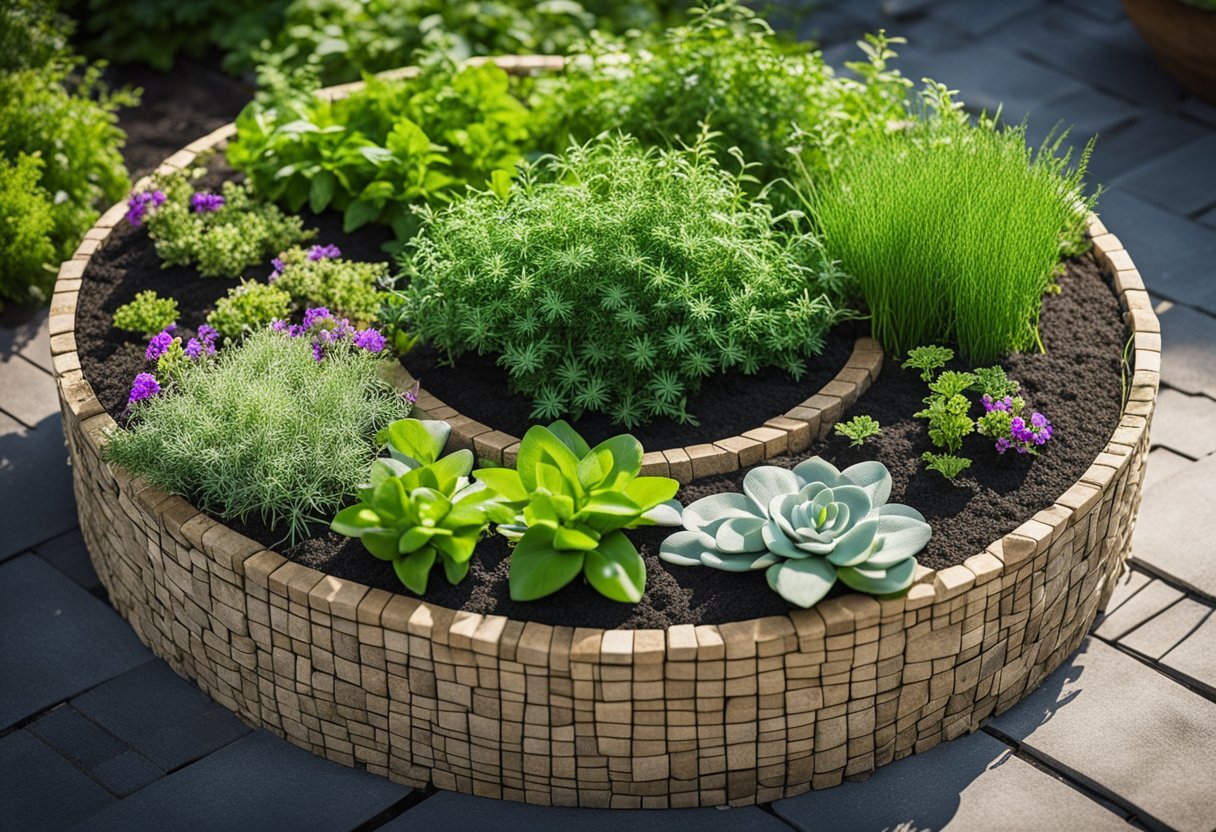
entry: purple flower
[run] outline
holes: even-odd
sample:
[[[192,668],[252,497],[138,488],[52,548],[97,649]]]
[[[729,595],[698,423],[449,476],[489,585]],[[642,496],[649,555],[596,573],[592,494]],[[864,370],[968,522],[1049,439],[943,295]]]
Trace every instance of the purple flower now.
[[[174,339],[172,333],[176,325],[171,325],[161,332],[151,338],[149,343],[145,352],[145,359],[149,362],[154,362],[167,352]]]
[[[341,250],[335,245],[329,245],[315,245],[311,247],[307,255],[308,260],[313,261],[337,258],[341,256]]]
[[[282,319],[274,318],[270,325],[271,330],[278,332],[286,332],[288,328],[287,321]]]
[[[147,399],[159,394],[161,392],[161,388],[155,377],[151,373],[141,372],[135,377],[128,400],[128,406]]]
[[[209,348],[209,353],[214,353],[214,344],[218,337],[218,331],[209,325],[203,324],[198,329],[198,338],[202,341],[205,348]]]
[[[128,209],[126,215],[127,220],[133,227],[141,227],[149,207],[158,207],[165,202],[166,197],[163,191],[158,190],[133,193],[128,200]]]
[[[333,318],[331,312],[325,307],[311,307],[306,310],[303,318],[302,327],[306,330],[311,329],[314,325]]]
[[[278,257],[272,258],[272,264],[273,270],[268,279],[269,284],[275,282],[280,275],[284,272],[286,267],[282,259]]]
[[[197,338],[191,338],[187,343],[183,353],[192,360],[198,360],[203,355],[203,345]]]
[[[996,440],[995,446],[998,453],[1003,454],[1012,446],[1008,439],[1001,437]]]
[[[417,393],[412,389],[406,391],[405,396],[406,401],[412,405],[416,403],[417,399]]]
[[[324,353],[322,345],[319,341],[312,344],[312,349],[315,360],[319,363],[324,359]]]
[[[373,353],[378,353],[382,351],[386,345],[386,338],[377,330],[373,328],[369,328],[364,330],[359,330],[354,333],[353,340],[354,345],[367,351]]]
[[[1031,415],[1031,423],[1033,427],[1041,429],[1048,426],[1048,420],[1041,413],[1036,411]]]
[[[197,192],[191,196],[191,207],[197,213],[212,213],[217,211],[223,206],[225,201],[223,197],[217,194],[213,194],[208,192]]]

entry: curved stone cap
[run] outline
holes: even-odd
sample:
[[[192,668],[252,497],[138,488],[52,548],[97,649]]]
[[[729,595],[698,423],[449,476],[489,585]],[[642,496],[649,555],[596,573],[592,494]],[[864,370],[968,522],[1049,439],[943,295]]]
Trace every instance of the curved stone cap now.
[[[112,602],[151,649],[242,718],[338,762],[358,764],[398,781],[544,804],[627,807],[669,807],[764,802],[823,787],[975,729],[985,718],[1013,706],[1075,649],[1109,596],[1127,554],[1139,501],[1160,367],[1160,329],[1142,282],[1128,254],[1096,217],[1088,223],[1096,255],[1113,282],[1135,347],[1126,411],[1104,450],[1080,479],[1049,507],[962,564],[938,571],[922,568],[906,596],[882,601],[856,594],[829,599],[810,610],[734,623],[633,631],[559,627],[458,611],[340,579],[294,563],[100,459],[113,424],[81,372],[73,331],[77,296],[86,262],[126,211],[120,204],[106,212],[59,274],[50,314],[51,343],[84,538]],[[165,165],[179,166],[233,134],[231,124],[170,158]],[[552,62],[511,59],[513,71],[551,66]]]

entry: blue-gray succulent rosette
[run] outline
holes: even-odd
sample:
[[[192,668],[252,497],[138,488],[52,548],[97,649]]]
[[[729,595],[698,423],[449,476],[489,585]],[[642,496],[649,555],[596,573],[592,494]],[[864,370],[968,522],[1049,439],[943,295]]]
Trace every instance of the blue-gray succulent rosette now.
[[[744,478],[743,491],[707,496],[684,508],[683,530],[670,535],[661,545],[660,556],[665,562],[685,566],[705,566],[736,572],[764,569],[771,588],[793,605],[808,609],[824,597],[838,579],[855,591],[882,596],[900,593],[912,585],[917,565],[915,558],[931,537],[931,529],[921,513],[905,505],[887,503],[891,489],[891,475],[883,463],[868,461],[840,470],[819,457],[813,457],[790,469],[771,466],[754,467]]]

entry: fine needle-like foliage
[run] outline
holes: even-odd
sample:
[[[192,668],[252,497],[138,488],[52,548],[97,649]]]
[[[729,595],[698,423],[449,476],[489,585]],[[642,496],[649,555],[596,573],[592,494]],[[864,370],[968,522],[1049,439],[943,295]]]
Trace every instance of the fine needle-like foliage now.
[[[223,519],[260,520],[295,541],[306,533],[308,522],[327,521],[366,478],[375,453],[375,433],[408,413],[408,404],[378,375],[378,361],[361,349],[332,349],[319,363],[306,340],[263,329],[236,346],[221,351],[215,361],[184,367],[170,390],[133,406],[131,425],[112,434],[106,457],[164,490],[191,500],[200,508]]]
[[[533,399],[533,418],[548,420],[590,411],[609,413],[616,423],[632,426],[658,416],[690,421],[685,402],[704,377],[719,371],[751,373],[776,365],[797,378],[804,372],[807,359],[821,351],[825,331],[844,314],[836,303],[842,292],[838,273],[821,259],[817,241],[792,229],[792,221],[775,218],[767,202],[746,197],[739,176],[718,165],[708,132],[691,148],[684,150],[643,149],[627,136],[609,135],[524,169],[517,184],[499,180],[494,191],[476,193],[441,212],[424,211],[422,229],[403,265],[412,280],[403,300],[412,324],[423,338],[456,358],[470,350],[497,355],[516,391]]]
[[[1094,199],[1081,195],[1089,146],[1073,166],[1069,153],[1057,155],[1063,136],[1048,140],[1036,153],[1026,145],[1024,125],[1000,129],[987,120],[974,127],[958,114],[946,91],[939,87],[926,94],[937,114],[916,125],[855,147],[827,181],[805,185],[806,206],[824,236],[826,249],[859,284],[872,317],[873,334],[892,354],[901,355],[919,344],[954,342],[973,364],[992,362],[1007,353],[1041,347],[1037,328],[1042,297],[1052,286],[1060,256],[1079,248],[1085,216]]]

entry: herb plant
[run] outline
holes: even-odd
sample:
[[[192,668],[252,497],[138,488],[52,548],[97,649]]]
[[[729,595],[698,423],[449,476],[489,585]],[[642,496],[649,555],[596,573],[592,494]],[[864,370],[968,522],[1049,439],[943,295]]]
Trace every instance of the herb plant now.
[[[409,411],[404,401],[378,374],[377,361],[361,350],[340,350],[318,363],[306,343],[263,329],[236,346],[219,352],[214,361],[185,367],[169,394],[146,399],[134,412],[130,427],[114,432],[106,451],[107,458],[165,490],[192,500],[198,507],[223,519],[263,522],[297,541],[306,533],[308,523],[328,519],[365,478],[375,453],[374,434]]]
[[[798,379],[808,358],[820,352],[827,329],[844,315],[838,303],[843,286],[831,264],[818,258],[818,242],[778,221],[766,201],[745,198],[740,180],[717,165],[707,135],[689,150],[645,150],[629,137],[613,135],[526,167],[519,182],[506,191],[475,193],[444,211],[422,211],[423,225],[402,265],[411,280],[404,296],[410,322],[422,338],[456,358],[470,350],[496,354],[516,391],[533,399],[533,418],[548,419],[587,412],[607,412],[617,424],[632,426],[659,416],[690,422],[685,400],[709,374],[722,371],[753,373],[765,366],[779,366]]]
[[[660,558],[680,566],[706,566],[732,572],[765,569],[769,586],[791,604],[808,609],[824,597],[838,579],[857,592],[885,596],[901,592],[911,586],[917,566],[915,556],[931,538],[931,528],[919,512],[905,505],[885,503],[891,492],[891,475],[884,465],[871,460],[840,471],[820,457],[813,457],[790,469],[761,465],[746,473],[742,492],[721,493],[702,498],[683,509],[684,530],[671,535],[661,545]]]
[[[119,307],[115,312],[112,323],[117,329],[149,336],[162,330],[177,320],[179,313],[177,302],[171,298],[161,298],[153,289],[138,293],[132,301]]]
[[[839,78],[818,53],[780,43],[767,23],[746,7],[730,0],[694,9],[688,24],[670,29],[658,38],[640,38],[628,44],[599,36],[580,47],[561,75],[539,82],[535,103],[539,134],[549,150],[561,150],[571,141],[584,142],[607,130],[623,130],[646,144],[662,145],[695,141],[704,121],[730,139],[720,148],[723,161],[732,144],[756,167],[755,175],[765,182],[794,171],[791,145],[811,170],[820,170],[860,133],[885,129],[886,121],[905,117],[907,80],[887,67],[893,41],[880,35],[862,43],[869,60],[849,65],[856,78]]]
[[[207,323],[216,329],[221,336],[227,339],[237,339],[269,325],[276,319],[285,319],[289,317],[291,308],[291,297],[286,291],[273,285],[246,280],[228,291],[227,295],[218,301],[215,308],[207,317]]]
[[[904,369],[914,368],[920,370],[921,380],[927,383],[932,381],[934,371],[943,368],[954,356],[954,351],[948,348],[935,345],[928,345],[915,347],[909,350],[906,359],[900,366]]]
[[[921,343],[951,341],[974,363],[987,363],[1009,352],[1041,347],[1037,327],[1042,296],[1053,286],[1055,268],[1062,255],[1080,248],[1085,217],[1095,198],[1084,196],[1082,181],[1092,143],[1074,164],[1070,153],[1057,155],[1063,136],[1048,139],[1036,153],[1026,146],[1024,125],[1000,129],[988,121],[972,127],[940,88],[929,92],[936,112],[904,130],[874,136],[874,140],[855,146],[826,181],[804,187],[807,209],[824,235],[829,254],[858,280],[872,318],[873,335],[890,351],[898,355]]]
[[[945,479],[953,481],[962,471],[971,466],[972,460],[954,455],[934,453],[926,451],[922,454],[922,458],[926,464],[926,469],[940,473]]]
[[[415,227],[410,205],[420,201],[448,201],[470,184],[484,186],[494,170],[511,171],[522,157],[528,114],[522,103],[512,95],[508,74],[491,64],[458,68],[448,60],[435,59],[417,79],[399,80],[370,79],[363,89],[333,102],[293,91],[267,104],[252,102],[237,119],[238,137],[228,148],[229,162],[247,173],[258,192],[300,211],[306,203],[316,213],[331,207],[344,212],[344,230],[351,231],[372,221],[391,225],[399,237],[407,237]]]
[[[938,379],[930,384],[931,394],[924,401],[927,407],[916,413],[914,417],[927,419],[930,438],[934,445],[953,454],[961,449],[963,438],[975,431],[975,422],[969,415],[970,403],[964,393],[975,380],[971,374],[948,371],[941,374]]]
[[[845,422],[838,422],[833,429],[837,435],[843,436],[852,440],[850,444],[853,447],[859,447],[863,445],[866,439],[881,433],[881,425],[869,415],[858,415]]]
[[[476,544],[491,522],[486,508],[494,504],[494,493],[470,483],[468,476],[475,461],[472,452],[466,449],[439,457],[451,428],[445,423],[407,419],[394,422],[381,434],[387,440],[390,456],[373,461],[369,482],[359,488],[360,503],[340,510],[330,525],[333,532],[360,539],[372,555],[391,562],[397,576],[406,587],[420,596],[425,593],[432,567],[439,561],[449,582],[456,585],[466,577]]]
[[[86,229],[96,220],[101,208],[119,199],[130,186],[120,151],[125,135],[117,125],[116,110],[136,103],[136,97],[127,91],[111,91],[101,80],[101,66],[87,66],[72,57],[53,57],[49,64],[0,73],[0,176],[5,180],[0,205],[6,215],[17,217],[14,225],[4,232],[0,247],[11,249],[21,240],[20,249],[0,260],[0,301],[46,300],[55,277],[54,265],[70,256]],[[46,54],[59,52],[53,43],[46,47]]]
[[[343,259],[337,246],[324,246],[312,246],[308,251],[298,246],[280,254],[273,262],[276,270],[270,278],[276,287],[285,291],[299,304],[323,307],[358,324],[365,324],[374,320],[381,304],[379,285],[388,279],[388,264],[362,262]]]
[[[642,598],[646,582],[645,563],[622,529],[655,524],[678,525],[680,505],[672,500],[680,484],[667,477],[639,476],[643,453],[642,445],[632,436],[619,434],[592,448],[566,422],[558,421],[548,427],[532,426],[524,436],[518,452],[517,469],[495,468],[478,470],[475,475],[517,516],[514,523],[499,524],[497,531],[518,540],[511,557],[509,577],[510,597],[518,601],[534,600],[552,594],[582,574],[596,591],[613,600],[634,604]]]
[[[1034,411],[1027,420],[1023,415],[1026,401],[1020,396],[1007,396],[998,400],[986,394],[981,398],[986,413],[977,420],[977,429],[980,434],[995,440],[995,448],[1000,455],[1012,448],[1020,454],[1037,454],[1039,448],[1052,438],[1054,429],[1050,421],[1040,412]]]
[[[220,194],[194,190],[188,173],[180,172],[157,180],[152,190],[133,195],[128,204],[128,219],[137,225],[146,224],[164,266],[175,265],[194,265],[203,277],[239,277],[246,268],[259,264],[274,253],[311,236],[313,232],[305,232],[299,217],[285,215],[277,206],[256,200],[248,185],[226,181]]]

